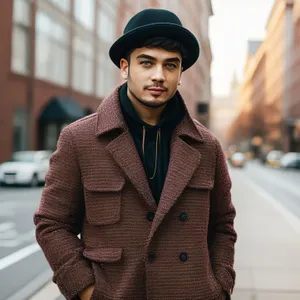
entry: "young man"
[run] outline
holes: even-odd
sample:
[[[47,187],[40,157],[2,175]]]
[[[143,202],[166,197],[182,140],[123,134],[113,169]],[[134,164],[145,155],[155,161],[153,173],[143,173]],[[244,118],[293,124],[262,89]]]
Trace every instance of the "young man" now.
[[[38,241],[54,273],[53,279],[66,299],[101,299],[160,300],[229,299],[234,286],[235,274],[233,267],[236,234],[233,227],[235,212],[230,196],[231,184],[225,160],[219,143],[205,127],[191,118],[177,89],[182,73],[195,63],[200,53],[198,42],[192,33],[183,27],[177,16],[167,10],[148,9],[138,13],[129,21],[122,36],[110,48],[110,58],[119,67],[126,83],[117,88],[101,103],[97,112],[66,127],[62,132],[52,159],[40,205],[34,217]]]

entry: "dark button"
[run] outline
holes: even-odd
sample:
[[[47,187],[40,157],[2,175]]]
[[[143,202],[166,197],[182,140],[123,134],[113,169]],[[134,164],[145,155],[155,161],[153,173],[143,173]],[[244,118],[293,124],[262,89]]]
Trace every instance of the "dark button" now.
[[[151,251],[148,255],[148,260],[151,264],[152,263],[154,262],[156,258],[156,254],[152,252]]]
[[[185,221],[188,219],[188,214],[186,212],[182,212],[184,213],[181,213],[179,217],[180,217],[180,220],[184,222]]]
[[[154,217],[154,213],[152,212],[148,212],[147,215],[147,220],[151,222],[153,221]]]
[[[183,263],[184,262],[188,260],[188,254],[184,252],[183,251],[180,255],[180,259]]]

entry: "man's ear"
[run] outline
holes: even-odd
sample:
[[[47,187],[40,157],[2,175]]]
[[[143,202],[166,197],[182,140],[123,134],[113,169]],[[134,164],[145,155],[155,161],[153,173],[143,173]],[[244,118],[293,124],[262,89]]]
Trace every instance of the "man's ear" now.
[[[123,58],[120,61],[120,65],[121,75],[124,80],[127,80],[128,76],[128,69],[129,65],[127,60]]]
[[[182,68],[179,76],[178,86],[179,85],[181,85],[181,81],[182,71],[183,70]]]

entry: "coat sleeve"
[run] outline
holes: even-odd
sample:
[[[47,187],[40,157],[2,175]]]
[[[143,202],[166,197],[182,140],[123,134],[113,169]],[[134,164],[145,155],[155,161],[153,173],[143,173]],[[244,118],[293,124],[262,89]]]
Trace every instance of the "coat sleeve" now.
[[[231,199],[231,181],[228,170],[225,157],[219,142],[216,139],[216,160],[214,186],[211,195],[210,222],[209,221],[208,241],[212,266],[216,279],[230,298],[235,282],[235,272],[233,268],[234,262],[234,255],[235,251],[234,247],[237,239],[237,235],[234,229],[234,222],[236,211]]]
[[[88,286],[94,283],[95,279],[90,262],[82,256],[83,242],[77,237],[81,230],[84,214],[84,208],[83,193],[80,170],[76,153],[72,140],[72,135],[69,128],[65,127],[61,134],[57,145],[57,149],[52,156],[50,162],[50,167],[46,177],[46,181],[40,204],[34,216],[34,222],[36,226],[36,238],[44,253],[54,273],[53,280],[58,286],[62,294],[68,299],[78,299],[78,293]]]

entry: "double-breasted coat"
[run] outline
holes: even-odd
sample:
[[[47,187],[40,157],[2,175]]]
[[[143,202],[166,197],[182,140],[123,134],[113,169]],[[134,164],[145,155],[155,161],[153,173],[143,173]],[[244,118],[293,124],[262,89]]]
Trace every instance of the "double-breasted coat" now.
[[[237,237],[234,228],[235,209],[231,200],[231,182],[222,150],[218,141],[205,127],[192,119],[188,113],[174,131],[172,136],[169,167],[159,204],[155,204],[140,158],[120,110],[118,87],[100,105],[97,112],[73,123],[63,129],[58,142],[56,151],[52,156],[40,204],[34,216],[37,239],[54,273],[53,280],[67,299],[78,299],[78,293],[86,287],[95,283],[92,299],[169,300],[213,300],[229,299],[235,282],[234,261],[234,247]]]

